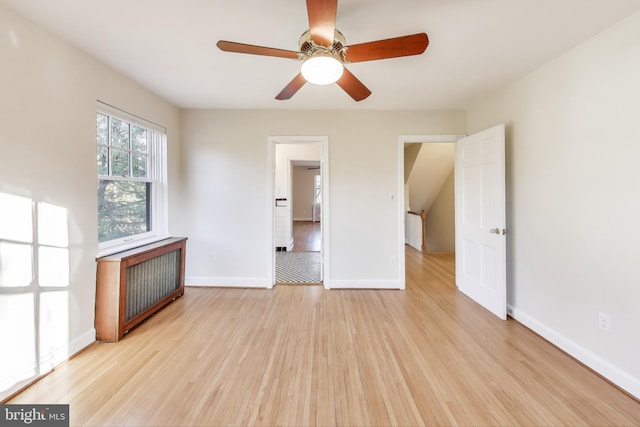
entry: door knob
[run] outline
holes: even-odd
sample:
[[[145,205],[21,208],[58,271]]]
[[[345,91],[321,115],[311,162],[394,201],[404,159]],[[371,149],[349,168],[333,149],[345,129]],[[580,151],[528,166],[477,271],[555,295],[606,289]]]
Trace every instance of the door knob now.
[[[491,233],[500,234],[500,229],[498,228],[493,228],[488,231]]]

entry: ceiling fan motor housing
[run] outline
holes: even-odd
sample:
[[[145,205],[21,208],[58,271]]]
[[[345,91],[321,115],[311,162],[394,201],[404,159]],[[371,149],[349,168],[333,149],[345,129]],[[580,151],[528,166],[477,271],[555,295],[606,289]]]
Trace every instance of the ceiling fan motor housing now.
[[[346,62],[346,40],[343,34],[339,30],[335,29],[334,32],[334,40],[332,45],[328,47],[316,44],[311,37],[310,30],[305,31],[300,38],[299,42],[300,50],[300,59],[303,60],[316,56],[322,55],[327,56],[332,56],[339,60],[342,63]]]

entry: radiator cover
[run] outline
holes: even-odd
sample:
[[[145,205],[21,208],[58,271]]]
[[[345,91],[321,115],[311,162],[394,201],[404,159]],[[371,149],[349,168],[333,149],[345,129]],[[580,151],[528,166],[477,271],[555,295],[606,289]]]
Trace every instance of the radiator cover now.
[[[148,245],[97,259],[96,318],[96,338],[101,341],[118,341],[127,332],[165,305],[184,294],[184,269],[187,238],[170,238]]]
[[[180,250],[175,250],[170,252],[131,266],[126,269],[126,312],[125,321],[129,321],[147,310],[159,301],[166,297],[180,288]]]

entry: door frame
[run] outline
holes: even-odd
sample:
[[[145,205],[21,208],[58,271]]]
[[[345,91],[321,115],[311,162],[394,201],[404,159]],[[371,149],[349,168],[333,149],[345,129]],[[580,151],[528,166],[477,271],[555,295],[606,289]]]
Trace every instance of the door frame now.
[[[398,217],[398,261],[400,289],[406,289],[405,231],[405,219],[404,176],[404,149],[405,143],[457,143],[458,140],[467,136],[466,134],[447,134],[443,135],[401,135],[398,137],[397,156],[398,184],[396,195],[397,195]]]
[[[269,266],[267,288],[271,289],[275,284],[275,260],[276,254],[275,245],[275,147],[279,144],[317,144],[321,145],[320,169],[322,180],[321,229],[321,274],[325,290],[330,288],[329,266],[330,262],[329,250],[330,224],[329,208],[330,204],[329,169],[329,136],[268,136],[267,141],[268,146],[267,173],[267,216],[267,250]]]

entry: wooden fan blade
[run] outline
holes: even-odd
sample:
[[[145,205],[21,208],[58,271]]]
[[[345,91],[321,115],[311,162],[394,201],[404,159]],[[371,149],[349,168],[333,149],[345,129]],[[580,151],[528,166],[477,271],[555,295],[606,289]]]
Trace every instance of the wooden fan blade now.
[[[430,43],[426,33],[417,34],[387,39],[348,46],[346,53],[346,60],[349,62],[358,62],[407,56],[422,54]]]
[[[306,82],[306,81],[300,72],[278,95],[277,95],[275,99],[280,100],[286,100],[291,98]]]
[[[336,83],[356,101],[360,101],[368,97],[372,92],[347,69],[345,67],[343,73],[341,77]]]
[[[268,56],[294,59],[298,59],[299,52],[292,51],[246,44],[221,40],[217,42],[217,47],[222,50],[228,52],[243,53],[248,54]]]
[[[334,39],[337,8],[337,0],[307,0],[307,8],[311,38],[316,44],[328,47],[332,46]]]

